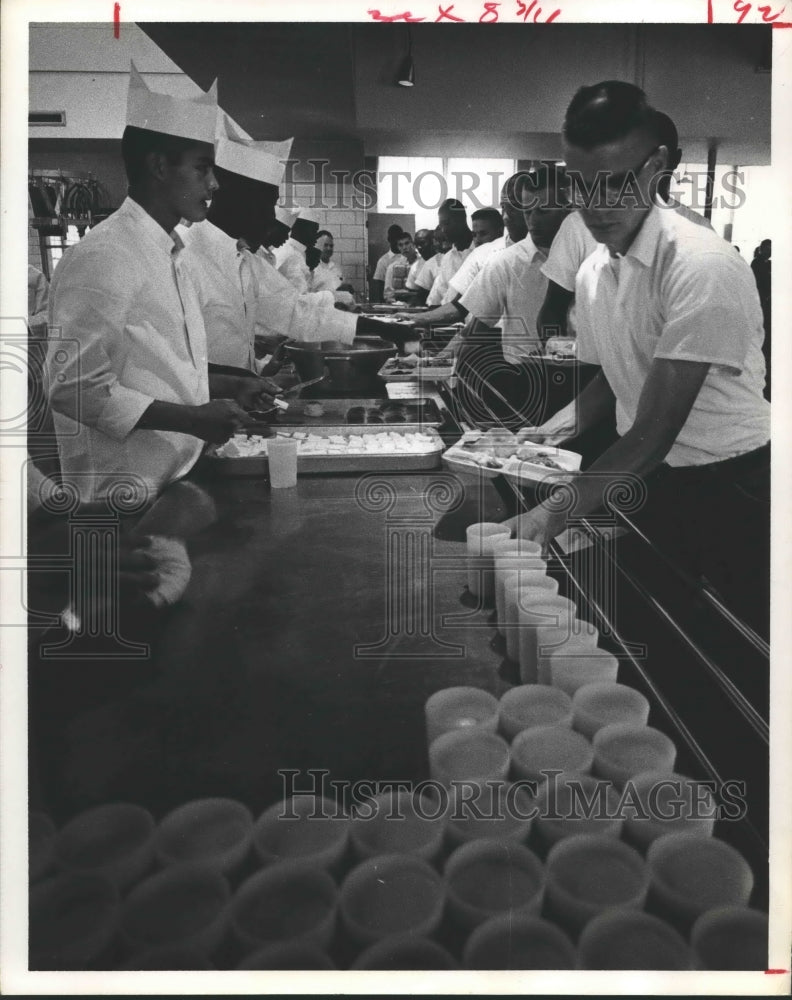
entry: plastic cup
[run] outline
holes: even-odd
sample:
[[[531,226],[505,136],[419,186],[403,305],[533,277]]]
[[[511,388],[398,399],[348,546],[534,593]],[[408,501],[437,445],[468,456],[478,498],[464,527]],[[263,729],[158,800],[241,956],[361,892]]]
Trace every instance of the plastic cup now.
[[[687,932],[698,917],[706,911],[731,906],[747,906],[754,886],[753,874],[749,865],[739,852],[729,844],[713,837],[704,838],[689,834],[669,834],[654,840],[646,852],[652,878],[651,889],[652,902],[658,913]]]
[[[249,951],[267,945],[300,939],[323,949],[331,943],[335,927],[337,900],[337,890],[333,878],[324,870],[300,861],[285,861],[268,867],[248,878],[236,892],[230,907],[230,921],[235,940]]]
[[[447,816],[447,836],[450,845],[455,848],[472,841],[485,838],[496,839],[502,838],[524,843],[528,840],[532,822],[534,799],[525,787],[507,782],[490,782],[485,784],[456,785],[451,791]]]
[[[579,688],[592,683],[616,683],[619,665],[617,659],[604,649],[594,648],[568,650],[565,644],[550,652],[544,659],[549,666],[551,685],[564,691],[572,698]]]
[[[598,730],[593,739],[594,761],[592,772],[597,776],[612,780],[617,787],[622,787],[629,778],[649,770],[673,770],[676,759],[676,748],[672,740],[657,729],[631,723],[615,723]]]
[[[29,899],[29,958],[31,970],[84,970],[103,953],[112,941],[118,928],[119,912],[119,900],[117,887],[103,875],[81,873],[65,873],[41,882],[31,888]]]
[[[497,734],[481,730],[465,729],[446,733],[436,739],[429,747],[430,777],[449,787],[453,782],[468,781],[480,782],[506,780],[509,769],[509,745]]]
[[[125,901],[122,913],[122,929],[127,943],[133,947],[145,950],[172,947],[184,948],[209,957],[221,942],[227,926],[228,908],[231,893],[227,880],[214,869],[199,864],[185,863],[172,866],[148,878],[134,888]]]
[[[301,971],[318,970],[334,970],[335,966],[327,954],[309,942],[297,941],[289,941],[268,946],[258,950],[248,956],[237,965],[237,970],[297,970]]]
[[[346,851],[349,833],[349,820],[330,799],[308,795],[296,795],[268,808],[256,822],[253,832],[253,844],[256,855],[266,864],[288,860],[301,860],[326,869],[332,868],[340,863]]]
[[[582,932],[578,946],[579,968],[589,970],[626,970],[679,971],[692,969],[691,951],[685,941],[675,930],[658,918],[645,913],[617,909],[606,912],[592,920]]]
[[[158,862],[162,865],[191,861],[201,862],[223,873],[236,869],[246,858],[250,848],[253,826],[252,816],[244,805],[231,799],[210,798],[189,802],[171,812],[160,822],[155,839],[155,851]]]
[[[546,571],[546,564],[541,557],[541,547],[538,543],[521,539],[500,539],[493,545],[494,583],[497,630],[504,635],[504,589],[507,576],[514,574],[518,579],[520,569]]]
[[[151,814],[140,806],[128,803],[114,803],[87,810],[70,821],[61,831],[56,840],[54,850],[56,862],[64,870],[74,872],[91,872],[105,876],[122,890],[138,880],[149,868],[153,862],[155,822]]]
[[[539,788],[537,796],[537,814],[534,825],[542,841],[547,845],[553,845],[564,838],[581,834],[600,834],[616,838],[620,837],[623,821],[616,815],[621,798],[612,783],[583,774],[562,774],[543,783]]]
[[[602,728],[611,724],[625,722],[646,726],[650,709],[649,701],[639,692],[629,686],[613,683],[592,683],[580,687],[573,696],[573,728],[590,739]]]
[[[501,697],[499,708],[499,731],[509,743],[522,731],[541,726],[571,726],[572,718],[572,701],[564,692],[542,685],[525,684],[512,688]]]
[[[642,909],[648,891],[650,875],[647,865],[639,853],[618,839],[610,836],[589,834],[568,837],[556,843],[549,852],[546,863],[547,873],[547,908],[564,928],[575,936],[592,919],[608,909],[617,908]]]
[[[431,695],[425,703],[425,713],[428,745],[445,733],[460,729],[478,729],[495,732],[498,725],[498,699],[488,692],[475,687],[459,686],[440,690]]]
[[[286,488],[295,487],[297,483],[297,441],[273,439],[267,441],[267,450],[270,484],[272,488]]]
[[[348,874],[341,886],[339,904],[343,924],[350,938],[358,944],[366,946],[392,935],[430,936],[439,926],[443,912],[445,897],[443,881],[438,873],[424,861],[407,855],[384,855],[361,863]]]
[[[38,811],[30,811],[28,820],[29,880],[31,884],[39,880],[49,872],[54,862],[54,847],[57,833],[53,822],[45,813]]]
[[[538,915],[543,899],[545,880],[545,873],[541,862],[526,846],[513,841],[484,839],[473,841],[458,848],[449,858],[445,867],[445,879],[449,913],[456,924],[469,931],[504,911],[513,914]]]
[[[567,937],[558,927],[537,917],[520,914],[505,914],[490,919],[475,929],[466,943],[463,960],[467,970],[573,970],[576,964],[575,949]]]
[[[695,968],[712,971],[766,970],[768,961],[768,919],[766,914],[754,909],[738,907],[726,907],[712,910],[703,914],[692,927],[691,938]]]
[[[163,948],[140,952],[126,961],[121,968],[125,971],[165,970],[212,970],[214,967],[205,956],[189,950],[180,948]]]
[[[467,551],[467,571],[468,589],[473,595],[481,597],[484,605],[492,602],[493,573],[494,569],[491,544],[497,538],[510,538],[511,530],[503,525],[489,522],[483,522],[471,525],[466,529]]]
[[[437,943],[427,939],[408,936],[387,938],[371,946],[358,956],[351,966],[351,970],[450,970],[457,969],[458,965],[448,952]]]
[[[416,800],[408,790],[381,794],[366,802],[352,819],[350,830],[352,844],[357,858],[361,860],[384,854],[407,853],[433,863],[442,852],[446,820],[445,812],[438,813],[437,803],[431,801],[427,798]]]
[[[655,839],[669,833],[688,833],[704,837],[712,836],[717,807],[707,783],[668,771],[648,771],[630,778],[625,785],[625,797],[629,794],[633,809],[628,808],[625,815],[625,838],[644,852]]]
[[[550,685],[552,681],[551,671],[553,653],[558,650],[562,650],[567,654],[581,654],[598,648],[599,632],[592,624],[584,620],[575,618],[570,629],[565,621],[561,626],[542,626],[537,631],[537,677],[540,684]]]
[[[548,772],[573,772],[577,774],[588,774],[593,761],[593,749],[586,738],[564,725],[548,726],[539,726],[520,732],[511,744],[511,771],[514,778],[541,784],[547,780]]]
[[[521,592],[522,602],[517,610],[518,628],[518,659],[520,670],[520,678],[523,683],[538,683],[538,642],[537,633],[540,626],[563,626],[565,622],[570,625],[575,619],[575,606],[573,602],[557,595],[551,598],[540,591],[531,592],[525,590]]]
[[[519,629],[520,625],[518,608],[529,608],[531,601],[538,599],[531,593],[536,590],[541,591],[538,600],[556,597],[559,585],[557,580],[546,573],[546,569],[540,570],[523,570],[518,573],[507,573],[504,578],[504,628],[507,658],[515,663],[519,662]]]

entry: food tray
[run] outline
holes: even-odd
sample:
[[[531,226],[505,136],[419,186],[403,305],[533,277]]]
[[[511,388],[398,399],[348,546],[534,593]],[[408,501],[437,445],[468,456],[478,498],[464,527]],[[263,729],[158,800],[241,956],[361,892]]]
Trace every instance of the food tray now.
[[[379,371],[378,376],[387,382],[439,381],[452,377],[455,372],[456,358],[445,360],[441,363],[427,355],[426,358],[422,358],[413,365],[409,363],[409,359],[401,358],[388,358]],[[411,367],[411,371],[403,371],[406,367]]]
[[[510,432],[494,431],[484,432],[476,430],[468,432],[445,452],[442,459],[447,466],[456,471],[475,474],[488,479],[503,476],[518,481],[543,481],[552,478],[561,481],[569,478],[580,469],[581,458],[579,454],[555,447],[535,444],[525,441],[518,442]],[[551,460],[557,467],[531,462],[530,455]],[[510,450],[518,450],[522,458],[509,455]],[[482,461],[493,463],[484,465]]]
[[[420,427],[441,427],[443,418],[434,399],[417,397],[395,401],[387,399],[361,399],[339,398],[289,399],[289,409],[278,413],[273,422],[274,426],[296,426],[316,428],[346,424],[353,427],[367,424],[372,411],[380,411],[383,416],[383,423],[379,425],[382,429],[406,429],[415,430]],[[309,416],[304,410],[312,405],[320,404],[324,411],[321,416]],[[360,416],[360,409],[364,410],[364,421],[354,420],[355,415]]]
[[[425,448],[411,452],[381,451],[373,452],[362,449],[351,449],[341,453],[297,454],[297,474],[318,474],[348,472],[381,471],[394,472],[435,469],[439,466],[444,443],[434,428],[410,429],[401,424],[398,428],[380,425],[344,425],[312,428],[277,428],[277,440],[311,433],[325,437],[335,436],[348,438],[351,434],[362,437],[388,433],[402,436],[419,433],[428,439]],[[214,448],[201,459],[202,470],[210,475],[228,477],[261,476],[267,475],[268,469],[266,454],[244,457],[222,457],[214,454]],[[261,438],[260,443],[262,451],[266,452],[267,438]],[[240,441],[247,441],[247,435],[238,435]]]
[[[546,357],[554,361],[566,361],[575,360],[577,356],[577,343],[575,338],[559,337],[551,337],[546,341],[544,353]]]

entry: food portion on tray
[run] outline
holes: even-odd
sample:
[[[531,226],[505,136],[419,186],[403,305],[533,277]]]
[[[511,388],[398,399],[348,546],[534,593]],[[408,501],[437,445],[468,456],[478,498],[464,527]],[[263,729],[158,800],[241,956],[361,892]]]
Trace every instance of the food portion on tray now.
[[[560,478],[567,477],[579,470],[581,461],[579,454],[555,447],[532,443],[504,429],[493,429],[488,431],[470,431],[443,454],[443,460],[449,467],[468,472],[477,472],[488,479],[500,475],[520,480],[542,480],[555,473]]]
[[[439,358],[428,355],[421,355],[411,354],[404,357],[388,358],[378,372],[379,377],[388,382],[399,382],[419,380],[437,381],[452,377],[455,371],[455,359]]]
[[[545,356],[554,361],[563,361],[576,359],[577,355],[577,342],[575,338],[571,337],[551,337],[546,341],[544,350]]]
[[[437,437],[421,431],[386,431],[364,435],[353,433],[322,433],[318,431],[295,430],[291,431],[280,431],[272,438],[238,435],[216,450],[215,455],[220,458],[237,458],[267,455],[269,441],[296,440],[298,457],[302,455],[320,455],[381,453],[423,453],[435,449]]]

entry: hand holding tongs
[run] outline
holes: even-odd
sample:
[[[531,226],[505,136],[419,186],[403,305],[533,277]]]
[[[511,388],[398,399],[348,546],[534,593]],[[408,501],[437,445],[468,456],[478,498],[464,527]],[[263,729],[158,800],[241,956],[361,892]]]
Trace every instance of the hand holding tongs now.
[[[282,411],[288,409],[288,403],[284,402],[283,397],[295,394],[306,388],[324,381],[327,377],[327,371],[320,376],[316,378],[301,382],[283,391],[280,396],[273,399],[273,407]],[[259,419],[265,419],[270,415],[272,411],[258,410],[249,410],[250,416]]]

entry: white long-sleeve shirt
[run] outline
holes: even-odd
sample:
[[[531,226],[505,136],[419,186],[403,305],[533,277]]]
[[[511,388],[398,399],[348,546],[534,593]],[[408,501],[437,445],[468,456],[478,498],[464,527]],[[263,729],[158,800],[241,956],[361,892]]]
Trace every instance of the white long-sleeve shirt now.
[[[311,274],[309,285],[309,290],[314,292],[326,290],[334,292],[343,281],[343,276],[341,271],[335,262],[331,260],[328,262],[320,261]]]
[[[50,292],[49,324],[54,328],[48,351],[46,375],[64,478],[74,484],[84,502],[93,500],[124,484],[152,499],[164,486],[186,474],[202,452],[203,442],[194,436],[173,432],[135,429],[140,417],[154,400],[195,406],[209,401],[206,336],[197,295],[184,264],[184,249],[180,240],[165,232],[139,204],[128,197],[119,209],[64,255],[54,274]]]
[[[306,247],[290,236],[283,245],[275,250],[276,269],[301,293],[309,291],[311,286],[311,272],[306,262]]]

